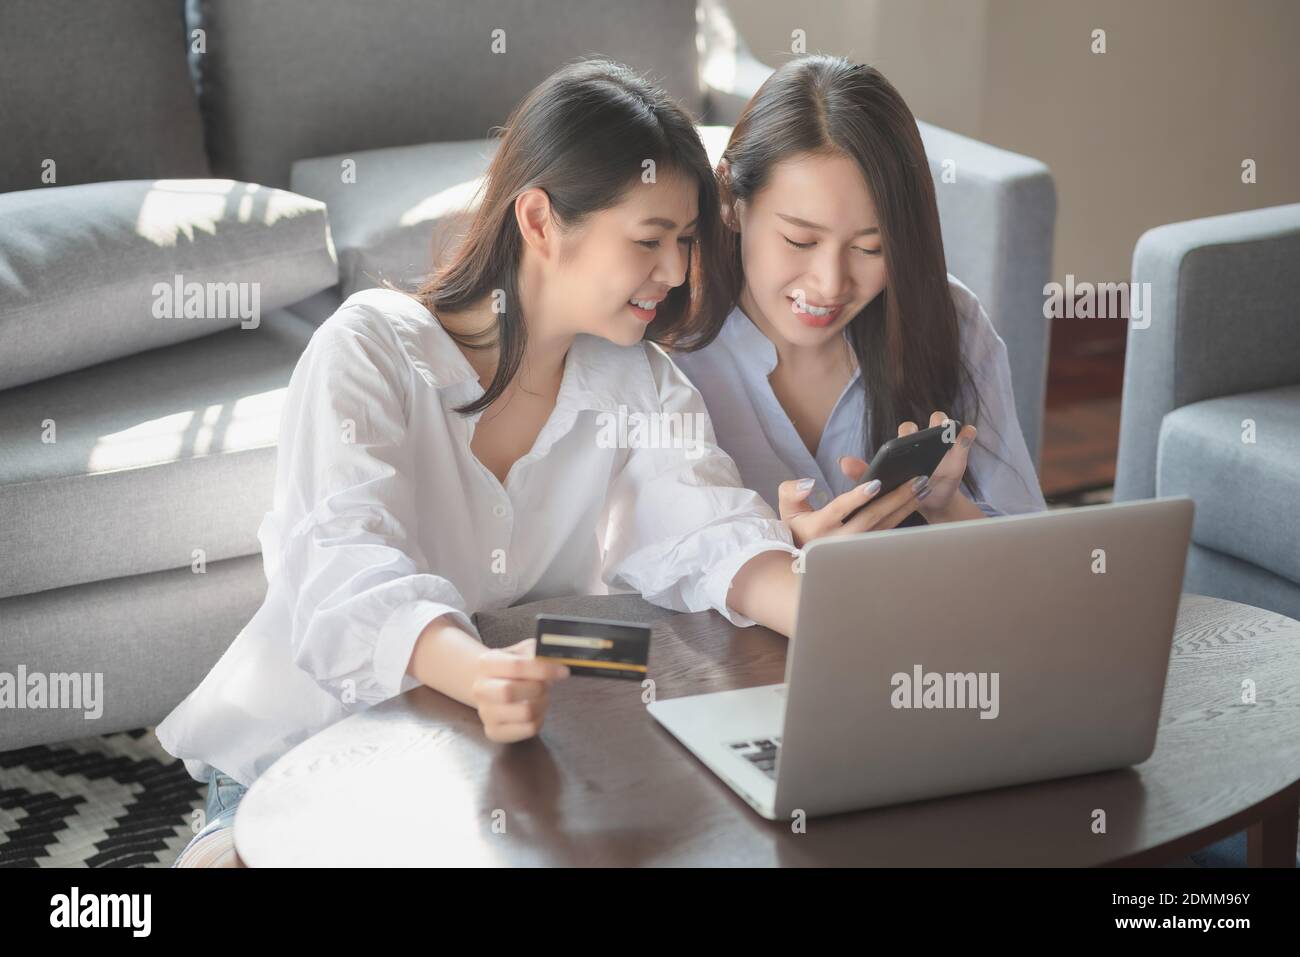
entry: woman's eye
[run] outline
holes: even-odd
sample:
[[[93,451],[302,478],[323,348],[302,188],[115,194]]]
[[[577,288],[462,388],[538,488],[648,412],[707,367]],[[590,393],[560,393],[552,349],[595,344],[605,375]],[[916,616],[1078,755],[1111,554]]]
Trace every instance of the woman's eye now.
[[[812,241],[805,243],[799,243],[792,240],[788,237],[783,236],[786,242],[795,248],[804,249],[810,248],[816,243]],[[881,249],[867,249],[859,247],[853,247],[867,256],[877,256],[881,254]]]
[[[641,245],[649,249],[657,249],[660,245],[660,240],[654,240],[636,241]],[[693,244],[697,237],[695,235],[679,237],[678,242],[689,245]]]

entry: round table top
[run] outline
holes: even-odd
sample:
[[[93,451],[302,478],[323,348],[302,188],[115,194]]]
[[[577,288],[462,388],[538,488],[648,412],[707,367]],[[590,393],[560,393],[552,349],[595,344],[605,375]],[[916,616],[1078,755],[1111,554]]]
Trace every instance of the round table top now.
[[[1181,600],[1155,750],[1149,760],[1130,768],[812,819],[803,834],[760,817],[646,713],[639,682],[572,680],[556,685],[541,736],[509,746],[486,740],[476,711],[426,687],[416,688],[327,728],[287,753],[255,782],[238,807],[235,836],[238,853],[248,866],[514,866],[629,865],[1072,866],[1161,863],[1242,829],[1261,808],[1300,798],[1300,622],[1250,606],[1186,593]],[[761,627],[737,628],[715,613],[675,614],[629,595],[551,599],[478,617],[485,644],[500,647],[530,635],[536,612],[653,622],[652,674],[661,698],[781,682],[787,639]],[[1107,809],[1107,833],[1078,826],[1097,808]],[[1255,703],[1243,703],[1243,681],[1254,682]]]

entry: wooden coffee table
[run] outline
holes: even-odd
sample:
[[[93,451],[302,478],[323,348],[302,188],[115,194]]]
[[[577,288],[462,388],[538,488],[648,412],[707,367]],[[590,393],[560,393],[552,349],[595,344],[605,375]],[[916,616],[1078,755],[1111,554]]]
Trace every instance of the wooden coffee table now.
[[[646,713],[639,683],[572,678],[555,686],[541,737],[509,746],[487,741],[475,711],[425,687],[417,688],[328,728],[289,752],[254,783],[238,809],[234,835],[238,852],[248,866],[406,866],[687,865],[1046,866],[1163,864],[1248,827],[1250,865],[1294,866],[1300,810],[1300,622],[1249,606],[1200,596],[1182,596],[1155,753],[1133,768],[808,820],[806,834],[761,818]],[[652,622],[655,630],[650,672],[661,698],[781,682],[787,639],[760,627],[737,629],[716,613],[675,614],[630,596],[552,599],[478,617],[485,643],[499,648],[533,634],[533,614],[545,612]],[[1094,808],[1106,809],[1108,833],[1094,835],[1089,825]],[[1242,704],[1242,682],[1253,680],[1258,700]]]

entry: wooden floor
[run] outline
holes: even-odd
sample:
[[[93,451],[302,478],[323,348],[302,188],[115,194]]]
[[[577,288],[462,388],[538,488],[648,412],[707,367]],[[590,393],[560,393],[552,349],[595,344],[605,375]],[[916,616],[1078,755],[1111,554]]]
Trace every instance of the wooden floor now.
[[[1045,497],[1051,500],[1074,496],[1113,485],[1118,439],[1120,399],[1116,397],[1080,401],[1055,408],[1048,407],[1045,414],[1043,449],[1040,472]]]
[[[1083,495],[1114,485],[1124,361],[1124,327],[1111,320],[1101,320],[1088,327],[1076,325],[1089,320],[1057,320],[1054,327],[1049,365],[1040,476],[1044,494],[1050,504],[1070,502]]]

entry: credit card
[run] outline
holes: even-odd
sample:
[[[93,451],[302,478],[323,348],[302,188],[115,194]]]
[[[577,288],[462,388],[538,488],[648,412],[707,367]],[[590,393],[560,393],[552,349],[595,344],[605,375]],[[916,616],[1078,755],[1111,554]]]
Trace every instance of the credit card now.
[[[651,633],[650,626],[617,621],[539,614],[537,620],[536,656],[567,665],[572,675],[641,680],[646,676]]]

